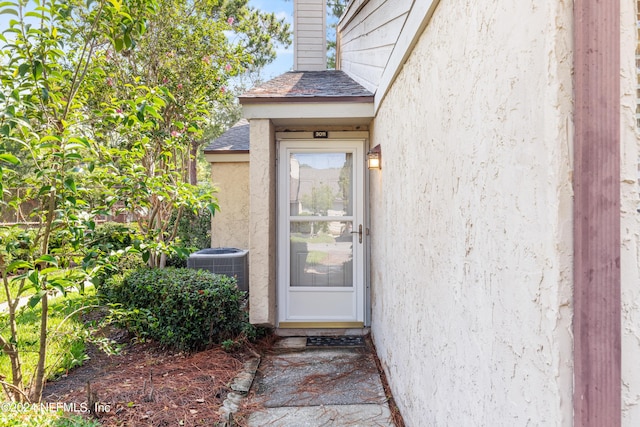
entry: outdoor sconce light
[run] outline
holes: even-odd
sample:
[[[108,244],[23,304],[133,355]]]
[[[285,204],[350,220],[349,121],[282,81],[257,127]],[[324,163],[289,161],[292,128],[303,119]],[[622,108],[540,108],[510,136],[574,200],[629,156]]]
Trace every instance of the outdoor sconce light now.
[[[369,170],[376,169],[381,169],[381,149],[380,145],[376,145],[376,146],[369,150],[367,154],[367,164]]]

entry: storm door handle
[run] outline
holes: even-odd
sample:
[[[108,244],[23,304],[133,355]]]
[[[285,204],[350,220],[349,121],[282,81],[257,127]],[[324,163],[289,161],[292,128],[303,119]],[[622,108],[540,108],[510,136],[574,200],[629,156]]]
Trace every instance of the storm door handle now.
[[[359,243],[362,243],[363,235],[363,226],[359,224],[358,231],[352,231],[351,234],[358,234],[359,236]]]

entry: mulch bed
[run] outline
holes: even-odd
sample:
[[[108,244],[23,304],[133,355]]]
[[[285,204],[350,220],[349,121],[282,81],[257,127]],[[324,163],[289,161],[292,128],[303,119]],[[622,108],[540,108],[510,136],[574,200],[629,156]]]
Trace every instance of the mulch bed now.
[[[82,366],[70,372],[58,380],[47,384],[43,400],[51,404],[66,404],[68,408],[75,408],[84,415],[97,417],[104,426],[212,426],[221,420],[218,411],[230,389],[229,384],[238,372],[242,370],[245,355],[241,353],[227,353],[218,347],[192,354],[167,352],[154,343],[129,344],[120,354],[110,356],[91,345],[88,349],[89,360]],[[86,408],[96,408],[95,414],[89,414]],[[91,393],[87,392],[88,383]]]

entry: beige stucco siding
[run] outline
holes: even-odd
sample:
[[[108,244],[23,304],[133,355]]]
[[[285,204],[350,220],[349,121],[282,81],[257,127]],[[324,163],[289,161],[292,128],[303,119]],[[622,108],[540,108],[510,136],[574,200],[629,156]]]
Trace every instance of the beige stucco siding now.
[[[244,249],[249,249],[249,235],[248,231],[249,221],[249,164],[247,155],[247,162],[220,162],[212,164],[212,181],[219,190],[217,195],[220,207],[220,211],[216,213],[212,221],[212,230],[211,243],[212,247],[234,247]]]
[[[274,127],[269,119],[252,119],[250,127],[251,150],[250,155],[250,191],[251,197],[249,231],[250,238],[249,243],[250,250],[249,257],[249,275],[250,321],[254,324],[271,326],[275,325],[276,289],[276,154]]]
[[[572,422],[572,341],[571,337],[572,229],[571,150],[572,143],[571,28],[572,4],[563,2],[466,1],[456,2],[442,1],[379,109],[372,131],[372,146],[382,144],[383,170],[371,172],[371,229],[372,333],[396,400],[408,425],[569,426]]]
[[[637,40],[635,6],[633,0],[626,0],[621,3],[622,23],[621,74],[622,106],[621,134],[622,140],[621,152],[622,162],[621,198],[622,206],[621,228],[622,310],[622,381],[623,427],[640,426],[640,371],[638,364],[640,357],[640,215],[636,210],[640,205],[638,198],[638,171],[637,160],[639,155],[638,134],[635,121],[636,103],[636,67],[634,55]]]

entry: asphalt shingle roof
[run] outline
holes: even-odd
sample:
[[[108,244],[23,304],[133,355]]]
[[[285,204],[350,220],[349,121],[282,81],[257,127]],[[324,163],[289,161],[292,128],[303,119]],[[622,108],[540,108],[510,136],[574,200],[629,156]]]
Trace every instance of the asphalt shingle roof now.
[[[219,137],[211,142],[204,150],[205,153],[212,153],[249,152],[250,127],[249,122],[245,119],[241,119],[232,127]]]
[[[340,70],[326,70],[324,71],[294,71],[283,74],[247,92],[239,97],[241,103],[299,102],[328,102],[333,101],[356,102],[373,102],[373,94]],[[242,119],[218,138],[214,140],[203,151],[210,154],[249,152],[250,146],[250,125],[246,119]]]
[[[342,100],[346,102],[373,102],[373,94],[340,70],[326,70],[324,71],[294,71],[283,74],[247,92],[239,97],[241,103],[288,102],[322,102]]]

